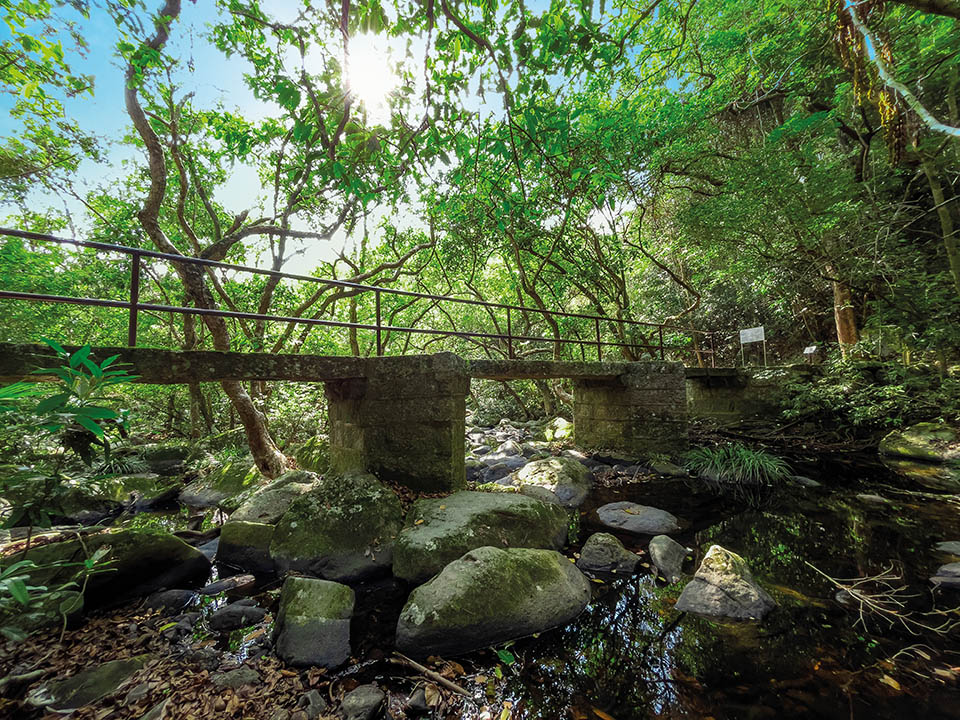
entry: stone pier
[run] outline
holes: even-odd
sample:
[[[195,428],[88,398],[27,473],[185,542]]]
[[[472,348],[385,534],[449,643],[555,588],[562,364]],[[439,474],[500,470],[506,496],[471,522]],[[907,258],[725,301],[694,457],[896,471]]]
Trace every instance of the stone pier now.
[[[574,429],[576,445],[588,449],[608,449],[623,453],[632,458],[640,458],[651,453],[670,453],[685,450],[687,446],[687,410],[685,373],[682,364],[662,362],[644,362],[626,364],[622,373],[614,377],[578,379],[574,381]]]
[[[330,381],[325,382],[329,411],[329,432],[331,463],[336,471],[368,471],[385,480],[397,482],[413,489],[428,492],[446,491],[463,488],[465,481],[464,452],[465,417],[465,398],[470,389],[466,361],[448,352],[427,356],[391,357],[369,359],[365,377]]]

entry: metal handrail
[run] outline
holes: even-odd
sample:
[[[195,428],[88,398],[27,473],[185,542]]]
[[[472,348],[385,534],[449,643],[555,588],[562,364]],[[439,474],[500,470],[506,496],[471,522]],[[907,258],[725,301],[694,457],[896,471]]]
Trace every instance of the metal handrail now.
[[[131,259],[130,301],[125,301],[0,290],[0,299],[7,299],[129,309],[128,346],[136,347],[139,310],[195,315],[201,315],[369,330],[376,332],[377,356],[383,355],[382,332],[399,332],[469,338],[507,340],[509,358],[513,359],[513,340],[573,344],[597,347],[598,359],[602,359],[602,347],[625,347],[658,350],[662,360],[667,349],[687,349],[682,346],[663,345],[664,329],[688,335],[700,334],[711,341],[711,349],[698,349],[698,353],[709,355],[714,366],[716,352],[713,346],[713,332],[686,329],[671,325],[554,310],[425,293],[259,268],[170,253],[94,241],[88,241],[14,229],[0,228],[0,235],[44,242],[50,242],[130,255]],[[374,293],[375,301],[376,324],[355,323],[304,317],[283,316],[215,309],[152,304],[139,302],[141,258],[153,258],[175,263],[185,263],[233,271],[314,283]],[[393,295],[506,310],[507,334],[471,332],[387,325],[382,324],[380,293]],[[596,340],[517,335],[512,334],[512,311],[537,313],[550,316],[594,320]],[[602,322],[658,329],[659,344],[602,341],[600,327]]]

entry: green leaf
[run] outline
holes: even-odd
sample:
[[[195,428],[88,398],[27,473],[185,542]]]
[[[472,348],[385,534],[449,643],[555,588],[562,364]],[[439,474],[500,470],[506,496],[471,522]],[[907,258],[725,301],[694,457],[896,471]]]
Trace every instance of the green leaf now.
[[[29,593],[23,580],[19,578],[14,578],[8,582],[7,586],[11,596],[22,606],[26,606],[30,603]]]
[[[509,651],[505,649],[500,649],[502,650],[497,650],[497,655],[501,662],[508,666],[513,664],[516,660],[515,656]]]
[[[82,426],[97,436],[102,438],[104,435],[104,430],[94,421],[87,417],[81,416],[77,416],[76,421]]]
[[[100,367],[91,361],[86,357],[82,362],[85,367],[89,370],[94,377],[99,378],[103,376],[103,372]]]
[[[45,414],[59,408],[71,397],[69,392],[64,393],[60,393],[49,397],[37,404],[35,411],[38,414]]]
[[[78,409],[73,413],[78,417],[82,416],[97,419],[113,419],[121,416],[119,415],[120,414],[108,408],[97,406],[87,406]]]
[[[89,356],[91,349],[90,345],[84,345],[71,355],[69,361],[69,365],[71,368],[75,368]]]
[[[45,337],[42,337],[39,339],[50,347],[56,352],[61,355],[65,355],[67,354],[64,348],[60,344],[53,340]]]

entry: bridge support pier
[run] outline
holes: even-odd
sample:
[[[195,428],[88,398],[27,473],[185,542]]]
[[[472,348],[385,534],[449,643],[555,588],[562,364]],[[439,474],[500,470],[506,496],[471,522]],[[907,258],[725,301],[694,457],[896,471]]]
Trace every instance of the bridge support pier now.
[[[611,378],[581,379],[574,381],[574,428],[576,445],[586,448],[611,450],[637,458],[653,453],[671,453],[685,450],[688,443],[686,385],[684,366],[679,363],[657,362],[629,363],[624,374]]]
[[[328,401],[331,467],[339,472],[369,471],[384,480],[397,482],[416,490],[430,492],[457,490],[465,486],[464,444],[465,426],[465,401],[470,381],[465,361],[450,352],[426,356],[368,358],[366,377],[329,381],[324,384]]]

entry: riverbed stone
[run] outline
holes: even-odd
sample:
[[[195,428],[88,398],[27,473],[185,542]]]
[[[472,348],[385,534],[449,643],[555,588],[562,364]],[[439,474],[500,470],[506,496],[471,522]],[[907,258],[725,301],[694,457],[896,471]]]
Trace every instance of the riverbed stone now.
[[[666,535],[657,535],[649,542],[648,552],[653,563],[670,584],[677,582],[683,577],[682,566],[688,553],[685,547]]]
[[[278,656],[289,664],[297,666],[314,665],[329,668],[338,667],[348,660],[350,655],[350,619],[353,613],[355,598],[353,590],[347,586],[330,581],[299,577],[288,577],[283,584],[274,633],[274,641]]]
[[[276,527],[272,524],[231,520],[223,525],[217,550],[216,561],[220,565],[262,575],[272,573],[275,569],[275,564],[270,552],[270,548]]]
[[[229,521],[240,521],[271,524],[276,524],[298,497],[312,489],[318,484],[320,478],[316,473],[300,470],[285,473],[271,483],[258,488],[248,496],[230,516]]]
[[[955,562],[941,566],[931,580],[936,587],[955,589],[960,590],[960,562]]]
[[[671,462],[665,461],[657,461],[650,464],[650,468],[656,473],[665,477],[671,477],[682,478],[689,477],[689,473],[687,471]]]
[[[597,511],[597,515],[601,523],[608,528],[633,534],[644,535],[659,535],[678,531],[680,527],[680,522],[675,516],[663,510],[626,501],[619,501],[601,506]]]
[[[235,669],[211,675],[210,680],[214,686],[224,688],[237,689],[246,685],[253,685],[260,682],[261,678],[258,672],[249,666],[243,665]]]
[[[402,652],[419,656],[461,654],[546,630],[569,622],[585,608],[591,597],[590,584],[583,574],[566,557],[555,551],[523,548],[504,549],[488,546],[475,549],[449,564],[433,579],[413,590],[401,613],[397,628],[397,647]]]
[[[187,485],[179,494],[179,500],[182,504],[192,507],[207,507],[222,506],[224,502],[252,488],[269,483],[259,471],[250,456],[226,461],[209,470],[205,475]]]
[[[955,541],[946,541],[938,543],[935,547],[936,550],[940,552],[947,553],[960,556],[960,540]]]
[[[960,429],[943,423],[921,422],[902,430],[894,430],[882,439],[879,447],[880,453],[884,455],[904,457],[931,462],[946,463],[960,463]]]
[[[111,529],[84,535],[82,543],[75,537],[32,547],[24,559],[20,554],[15,558],[32,560],[39,567],[31,572],[31,581],[37,585],[51,585],[69,582],[76,575],[78,565],[101,548],[110,547],[101,562],[109,562],[109,571],[96,573],[88,577],[84,598],[88,609],[109,605],[113,606],[168,588],[190,588],[200,586],[209,576],[211,564],[202,553],[179,538],[165,531],[145,528]],[[8,559],[0,560],[0,569],[7,564]]]
[[[561,417],[556,417],[546,424],[544,428],[544,437],[549,442],[556,442],[571,439],[574,433],[574,427],[573,423]]]
[[[254,625],[262,621],[266,615],[265,609],[241,601],[225,605],[212,613],[208,622],[211,629],[220,632],[227,632]]]
[[[178,443],[154,443],[140,446],[136,448],[136,453],[148,467],[150,472],[162,475],[177,475],[183,471],[186,463],[193,453],[193,448],[186,444]]]
[[[772,598],[757,584],[742,557],[715,544],[708,551],[694,577],[685,587],[675,606],[676,611],[697,613],[702,615],[740,619],[761,619],[777,606]]]
[[[616,536],[606,533],[595,533],[587,539],[582,548],[576,564],[579,569],[586,572],[605,572],[623,574],[632,574],[640,562],[640,557],[636,554],[627,550]]]
[[[360,580],[388,569],[392,563],[394,540],[404,525],[402,509],[396,494],[371,475],[358,473],[322,478],[313,489],[297,498],[278,523],[270,545],[270,555],[280,572],[293,571],[343,582]]]
[[[554,494],[561,505],[568,508],[576,508],[583,504],[593,484],[593,478],[589,470],[575,459],[564,457],[550,457],[531,461],[502,483],[521,488],[532,486],[543,488]]]
[[[111,661],[80,671],[68,678],[48,683],[31,692],[27,701],[34,705],[47,707],[58,712],[65,712],[80,708],[116,693],[121,686],[135,674],[145,667],[153,657],[149,655],[142,655],[128,659]]]
[[[181,589],[171,589],[154,593],[147,597],[144,604],[146,608],[150,609],[159,610],[166,612],[175,613],[182,611],[186,606],[191,604],[199,597],[195,590]]]
[[[562,549],[567,536],[568,518],[562,508],[511,492],[496,492],[461,491],[445,498],[417,500],[408,514],[405,526],[398,536],[394,550],[394,576],[415,583],[422,583],[470,550],[487,545],[552,549]]]
[[[341,712],[346,720],[373,720],[382,706],[386,698],[385,693],[376,686],[371,684],[359,686],[344,696],[341,705]]]

